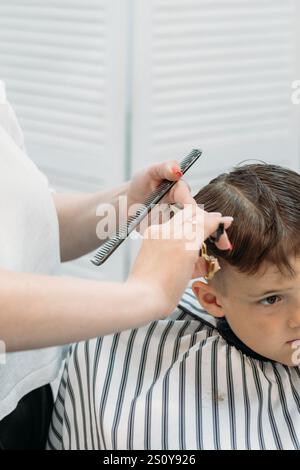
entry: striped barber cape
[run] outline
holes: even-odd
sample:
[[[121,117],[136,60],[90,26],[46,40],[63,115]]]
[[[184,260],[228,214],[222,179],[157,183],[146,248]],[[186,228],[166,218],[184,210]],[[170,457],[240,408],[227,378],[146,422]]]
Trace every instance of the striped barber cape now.
[[[153,322],[143,327],[72,345],[66,364],[54,410],[48,445],[48,449],[156,450],[239,449],[300,449],[300,368],[264,361],[260,361],[247,356],[226,342],[217,331],[215,321],[208,313],[202,310],[192,290],[188,288],[176,310],[170,318]]]

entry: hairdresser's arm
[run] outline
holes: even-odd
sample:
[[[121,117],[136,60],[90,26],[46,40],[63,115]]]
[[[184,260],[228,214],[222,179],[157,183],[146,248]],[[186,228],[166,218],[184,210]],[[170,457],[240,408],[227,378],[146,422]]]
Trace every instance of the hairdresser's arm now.
[[[144,283],[116,283],[89,281],[72,278],[43,276],[24,273],[18,273],[0,270],[0,340],[5,342],[8,351],[24,350],[69,343],[98,336],[144,324],[158,316],[159,312],[159,306],[149,292],[150,286]],[[143,306],[135,301],[143,298]]]
[[[31,349],[69,343],[104,335],[145,324],[152,320],[168,316],[176,306],[188,282],[192,277],[199,260],[199,247],[204,240],[217,229],[220,222],[224,222],[226,229],[232,222],[218,214],[208,214],[203,227],[203,218],[199,208],[195,206],[195,220],[197,225],[192,224],[190,214],[186,211],[182,211],[183,219],[179,213],[169,222],[160,226],[151,226],[143,241],[140,251],[127,281],[123,283],[112,283],[70,278],[45,276],[26,273],[17,273],[0,269],[0,340],[5,342],[8,351]],[[196,227],[196,242],[193,249],[187,249],[187,244]],[[229,243],[226,234],[223,234],[224,242],[228,249]],[[167,232],[169,238],[164,237]],[[179,267],[179,272],[174,276]]]
[[[60,239],[61,261],[68,261],[79,257],[99,247],[109,236],[113,234],[120,221],[125,222],[129,212],[133,205],[143,203],[148,194],[157,187],[163,179],[168,179],[172,181],[176,181],[180,179],[180,173],[176,173],[176,169],[180,170],[177,161],[171,161],[158,164],[156,164],[140,172],[134,176],[132,180],[123,184],[117,188],[90,194],[54,194],[53,197],[58,216],[60,232]],[[168,196],[168,202],[176,202],[184,204],[192,201],[187,184],[183,181],[180,181]],[[100,230],[95,230],[100,226],[101,220],[108,219],[107,205],[108,203],[115,212],[116,226],[112,224],[110,232],[106,233],[106,237],[99,238],[99,234]],[[119,212],[119,196],[127,196],[126,210]]]

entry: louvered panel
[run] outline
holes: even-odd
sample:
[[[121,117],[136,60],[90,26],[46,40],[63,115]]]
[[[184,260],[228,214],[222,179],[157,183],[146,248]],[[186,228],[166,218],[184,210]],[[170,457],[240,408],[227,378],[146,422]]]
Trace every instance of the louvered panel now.
[[[116,56],[121,53],[124,57],[124,39],[125,29],[124,3],[119,0],[69,1],[68,0],[45,2],[31,0],[25,4],[20,0],[12,0],[0,2],[0,75],[6,82],[9,95],[14,104],[25,131],[28,151],[41,167],[54,172],[60,169],[67,162],[67,167],[71,165],[73,173],[82,174],[83,166],[86,179],[86,189],[89,188],[88,176],[99,175],[99,184],[108,179],[107,174],[115,185],[124,179],[124,94],[124,61]]]
[[[133,129],[133,168],[142,167],[141,154],[149,163],[166,158],[180,158],[193,147],[203,148],[204,154],[193,179],[202,181],[201,174],[213,175],[248,157],[279,162],[285,153],[284,161],[295,167],[299,166],[298,134],[295,130],[295,114],[291,104],[291,85],[299,58],[294,18],[296,14],[296,1],[242,0],[221,1],[189,0],[182,2],[178,0],[136,0],[135,5],[135,47]]]

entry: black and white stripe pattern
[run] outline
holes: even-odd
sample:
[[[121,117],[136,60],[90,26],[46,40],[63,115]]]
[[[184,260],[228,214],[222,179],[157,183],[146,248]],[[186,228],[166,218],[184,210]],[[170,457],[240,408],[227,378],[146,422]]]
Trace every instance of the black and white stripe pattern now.
[[[52,420],[48,448],[53,449],[130,449],[165,450],[184,449],[300,449],[300,368],[290,368],[277,363],[259,361],[247,356],[225,342],[215,328],[214,319],[201,309],[192,291],[188,288],[179,306],[170,319],[154,322],[144,327],[77,344],[72,347],[64,372]]]

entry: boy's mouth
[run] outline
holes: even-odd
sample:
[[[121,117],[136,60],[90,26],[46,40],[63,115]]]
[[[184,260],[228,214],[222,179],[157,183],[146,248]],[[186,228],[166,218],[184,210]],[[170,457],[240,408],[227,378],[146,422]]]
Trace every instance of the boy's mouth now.
[[[300,348],[300,338],[296,338],[298,339],[294,339],[286,342],[288,343],[286,344],[290,344],[293,345],[295,342],[295,346],[299,346]]]

